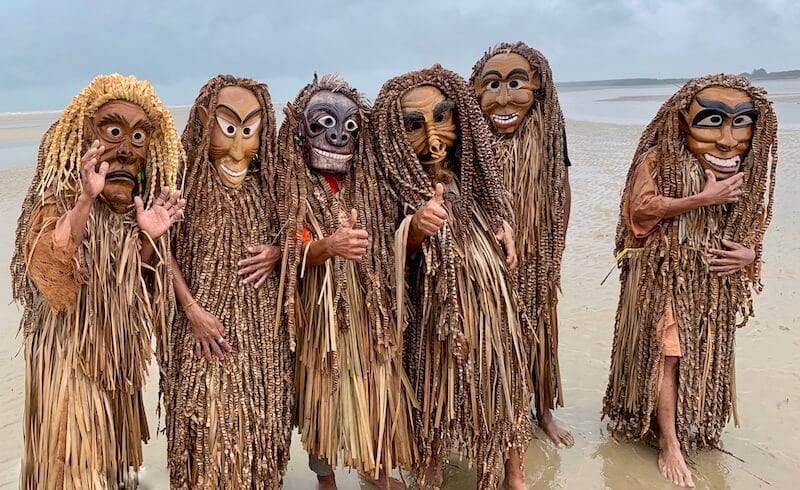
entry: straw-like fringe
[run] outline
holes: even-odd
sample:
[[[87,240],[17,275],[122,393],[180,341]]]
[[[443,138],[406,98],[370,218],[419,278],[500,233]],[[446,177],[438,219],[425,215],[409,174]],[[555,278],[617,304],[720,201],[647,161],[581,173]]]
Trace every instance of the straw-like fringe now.
[[[26,340],[26,366],[25,451],[20,486],[31,489],[46,486],[69,488],[116,488],[120,483],[131,484],[137,480],[134,472],[142,463],[141,443],[149,438],[141,394],[151,354],[151,329],[164,329],[170,314],[171,283],[169,275],[167,236],[154,243],[157,256],[154,268],[142,264],[139,256],[140,232],[132,216],[120,216],[110,211],[105,204],[98,202],[93,208],[81,254],[86,260],[88,280],[81,288],[74,310],[56,313],[37,289],[33,293],[34,302],[26,308],[23,327]],[[60,201],[58,205],[62,213],[71,207]]]
[[[664,104],[643,135],[630,170],[621,206],[617,237],[617,253],[632,247],[623,261],[620,276],[622,286],[616,324],[609,384],[604,401],[603,415],[611,418],[611,429],[617,437],[629,439],[644,438],[651,434],[662,360],[662,339],[656,337],[657,327],[667,301],[672,302],[678,327],[682,354],[678,378],[677,434],[683,449],[719,447],[721,432],[732,413],[736,415],[734,361],[735,331],[753,315],[752,294],[761,290],[760,273],[763,236],[771,217],[777,159],[777,120],[765,92],[741,77],[717,75],[692,80]],[[743,197],[735,205],[704,207],[661,222],[656,230],[642,241],[635,240],[628,229],[627,208],[636,166],[651,163],[659,193],[669,197],[684,197],[700,192],[705,182],[702,167],[686,148],[680,125],[680,111],[687,108],[696,94],[707,86],[724,86],[743,90],[751,96],[759,113],[751,148],[741,165],[744,173]],[[723,237],[756,249],[756,261],[750,269],[722,278],[708,271],[706,247],[720,248]]]
[[[279,488],[289,457],[293,400],[293,364],[285,323],[280,319],[273,325],[279,300],[277,295],[279,275],[274,272],[258,290],[249,285],[239,285],[238,261],[247,256],[246,247],[258,244],[278,242],[280,238],[276,206],[264,177],[271,172],[272,161],[269,151],[274,143],[274,116],[266,86],[251,80],[221,75],[209,81],[198,96],[183,137],[190,163],[185,184],[187,192],[186,220],[182,223],[176,238],[175,257],[193,296],[201,306],[221,321],[225,329],[225,338],[234,350],[222,359],[209,362],[195,355],[192,328],[184,314],[178,314],[167,337],[162,340],[164,353],[161,360],[162,378],[161,387],[165,408],[171,487],[178,488]],[[210,126],[217,123],[210,117],[209,127],[203,127],[196,115],[201,104],[213,115],[219,89],[233,85],[246,87],[254,92],[264,112],[261,146],[251,172],[239,189],[228,189],[220,181],[208,157]]]
[[[334,465],[340,462],[376,476],[399,466],[410,468],[415,458],[410,410],[415,401],[402,366],[400,346],[402,334],[394,318],[393,273],[391,242],[393,203],[382,200],[383,184],[379,179],[372,147],[370,113],[367,101],[344,81],[334,76],[326,75],[303,88],[294,102],[285,108],[286,118],[279,133],[278,174],[281,219],[286,222],[286,253],[284,257],[286,310],[290,331],[297,334],[298,368],[298,420],[305,447],[310,453],[325,457]],[[346,95],[356,104],[362,117],[361,133],[350,171],[341,178],[339,194],[333,195],[326,180],[305,166],[299,136],[299,126],[304,108],[315,93],[326,90]],[[370,240],[365,258],[356,264],[339,258],[332,258],[325,265],[311,269],[304,265],[306,246],[298,238],[306,225],[317,240],[335,232],[341,224],[340,213],[347,213],[352,207],[358,210],[358,227],[367,230]],[[295,315],[297,300],[301,306]]]

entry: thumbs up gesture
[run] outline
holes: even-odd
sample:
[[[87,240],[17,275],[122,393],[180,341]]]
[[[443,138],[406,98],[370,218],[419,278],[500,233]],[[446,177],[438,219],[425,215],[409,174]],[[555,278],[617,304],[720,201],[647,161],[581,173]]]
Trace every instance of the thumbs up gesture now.
[[[416,211],[412,219],[412,225],[426,236],[433,236],[442,228],[448,216],[447,211],[443,208],[444,198],[444,187],[442,183],[437,183],[435,188],[433,197]]]
[[[328,239],[328,246],[332,256],[336,256],[355,261],[360,261],[366,253],[368,244],[368,235],[367,231],[356,228],[358,214],[356,209],[351,209],[350,216],[341,225]]]

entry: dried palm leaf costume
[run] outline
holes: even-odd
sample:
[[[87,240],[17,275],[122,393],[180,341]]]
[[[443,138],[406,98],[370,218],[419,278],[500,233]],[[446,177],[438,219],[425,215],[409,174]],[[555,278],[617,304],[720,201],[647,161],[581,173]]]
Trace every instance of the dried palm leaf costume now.
[[[560,283],[560,269],[566,231],[564,182],[566,157],[564,135],[564,121],[549,63],[542,53],[521,42],[511,44],[503,43],[489,50],[474,66],[470,82],[478,94],[485,117],[496,138],[496,155],[503,169],[506,189],[510,196],[514,218],[519,266],[515,272],[515,283],[527,315],[534,327],[537,339],[529,339],[526,347],[539,349],[530,356],[538,413],[564,403],[558,359],[558,329],[557,306]],[[485,76],[487,62],[507,54],[516,54],[524,59],[505,64],[516,68],[510,72]],[[509,100],[495,105],[491,103],[493,85],[508,83]],[[532,90],[533,100],[527,99]],[[500,115],[512,111],[510,115]]]
[[[303,88],[293,103],[288,104],[279,134],[278,150],[282,213],[287,221],[287,271],[298,271],[287,278],[287,311],[297,343],[296,358],[297,422],[304,447],[311,455],[326,459],[331,466],[346,465],[377,478],[379,470],[391,471],[397,465],[410,466],[415,448],[410,430],[413,395],[403,370],[393,299],[388,289],[392,287],[393,265],[389,241],[392,229],[391,213],[380,200],[378,178],[370,137],[372,131],[368,104],[361,94],[337,77],[326,75]],[[336,256],[315,267],[305,264],[309,242],[329,236],[342,226],[353,207],[359,213],[356,227],[368,231],[369,243],[365,257],[359,263]],[[351,138],[349,145],[331,145],[342,140],[343,136]],[[349,115],[340,115],[338,111],[348,106]],[[352,159],[340,159],[346,150]]]
[[[403,349],[406,366],[421,408],[413,412],[420,457],[414,469],[421,487],[441,486],[441,481],[428,481],[433,469],[440,470],[452,450],[478,465],[478,488],[495,488],[510,448],[524,453],[531,435],[529,410],[531,391],[524,342],[533,336],[529,323],[521,316],[501,249],[493,234],[509,214],[502,183],[502,171],[492,154],[492,137],[475,99],[464,79],[436,64],[430,68],[393,78],[384,84],[374,106],[378,156],[395,196],[388,196],[401,214],[395,222],[402,220],[395,236],[399,322],[407,324]],[[457,139],[444,166],[423,167],[407,136],[401,100],[406,93],[420,86],[432,86],[444,96],[443,104],[451,108],[457,121]],[[412,255],[406,265],[406,253],[411,214],[433,197],[435,183],[447,184],[445,206],[448,216],[443,228],[423,242],[421,252]]]
[[[187,200],[185,221],[176,232],[175,258],[195,301],[224,325],[226,340],[234,351],[210,362],[195,353],[195,338],[185,313],[179,311],[172,325],[163,366],[162,387],[166,412],[170,480],[173,488],[279,488],[289,457],[293,395],[292,380],[293,364],[285,322],[277,315],[279,274],[273,273],[259,289],[239,283],[237,262],[244,258],[249,245],[277,243],[280,230],[271,182],[275,125],[273,106],[266,85],[246,78],[219,75],[207,82],[194,102],[182,139],[189,159],[184,184]],[[216,151],[211,136],[217,124],[229,136],[257,138],[241,172],[217,169],[210,155]],[[232,108],[218,102],[222,91],[232,86],[243,90],[253,101],[240,117]]]
[[[721,431],[732,413],[736,424],[734,353],[736,329],[743,326],[753,314],[752,293],[761,291],[761,262],[763,237],[771,218],[777,161],[777,120],[765,91],[751,85],[745,77],[714,75],[689,81],[663,105],[640,139],[624,190],[616,239],[616,251],[621,262],[621,291],[616,322],[609,383],[604,401],[603,414],[611,419],[610,427],[616,437],[627,439],[651,439],[664,356],[664,335],[658,327],[670,304],[676,321],[681,355],[678,374],[677,435],[683,449],[719,447]],[[634,178],[640,165],[650,165],[657,194],[673,198],[695,195],[702,190],[705,182],[704,170],[698,159],[687,147],[686,136],[681,119],[700,91],[710,87],[726,87],[740,90],[751,97],[755,122],[750,148],[740,165],[744,174],[743,193],[738,203],[703,207],[659,222],[653,232],[642,238],[634,236],[628,216]],[[724,278],[708,271],[706,247],[720,248],[721,239],[728,239],[755,250],[756,258],[751,267]]]
[[[107,104],[123,100],[141,108],[146,116],[145,133],[135,133],[147,139],[136,191],[149,209],[163,185],[174,191],[177,169],[183,154],[171,114],[156,95],[149,82],[115,74],[97,77],[71,101],[55,124],[46,133],[39,148],[37,168],[19,217],[11,269],[14,298],[24,306],[21,328],[24,334],[26,367],[24,451],[21,472],[21,488],[78,488],[105,489],[136,483],[135,470],[142,465],[142,442],[150,439],[141,392],[151,355],[151,334],[163,332],[171,315],[172,293],[169,265],[168,232],[155,241],[153,265],[143,263],[139,253],[142,237],[133,212],[117,212],[101,198],[95,199],[82,243],[73,243],[66,215],[82,192],[81,158],[90,145],[92,118]],[[114,121],[106,126],[118,136],[121,123]],[[112,179],[113,168],[106,177],[107,187]]]

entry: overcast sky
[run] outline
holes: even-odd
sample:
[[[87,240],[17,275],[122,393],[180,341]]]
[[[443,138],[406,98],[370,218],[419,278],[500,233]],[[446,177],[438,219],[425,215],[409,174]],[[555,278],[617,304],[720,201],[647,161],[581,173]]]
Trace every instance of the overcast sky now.
[[[235,1],[231,0],[27,1],[0,0],[0,112],[59,109],[96,74],[114,71],[150,79],[167,104],[190,104],[203,82],[217,73],[247,75],[269,83],[275,101],[291,99],[313,73],[337,72],[372,97],[387,78],[438,62],[467,76],[473,64],[489,46],[501,41],[523,40],[549,57],[556,81],[567,81],[638,77],[689,77],[715,72],[743,72],[762,67],[770,71],[800,69],[800,2],[793,0],[690,0],[670,1],[612,0],[462,0],[452,1],[414,0],[398,1],[334,0]]]

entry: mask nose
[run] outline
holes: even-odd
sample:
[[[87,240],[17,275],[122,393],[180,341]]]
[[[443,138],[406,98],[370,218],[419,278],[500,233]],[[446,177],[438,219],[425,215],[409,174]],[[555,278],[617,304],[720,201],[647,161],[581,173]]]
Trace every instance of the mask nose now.
[[[243,141],[242,136],[240,130],[236,135],[232,144],[230,148],[229,154],[231,158],[237,162],[240,162],[244,157]]]
[[[717,141],[717,145],[720,150],[725,151],[729,151],[736,146],[737,142],[732,133],[732,126],[729,124],[724,124],[721,128],[720,136]]]
[[[498,97],[498,104],[502,106],[505,106],[510,101],[510,97],[508,91],[508,90],[505,84],[502,84]]]
[[[350,136],[346,132],[337,130],[338,129],[332,129],[326,133],[326,138],[329,144],[336,147],[342,147],[346,146],[350,138]]]

